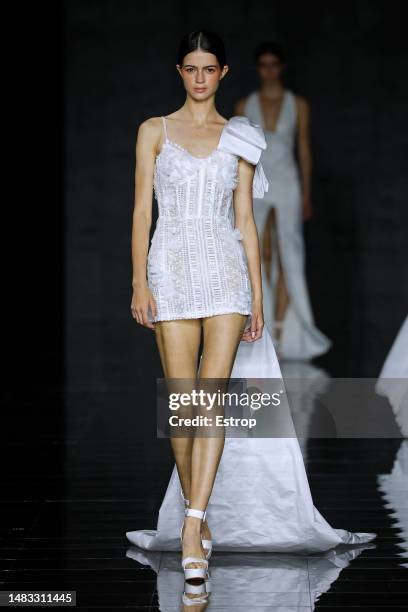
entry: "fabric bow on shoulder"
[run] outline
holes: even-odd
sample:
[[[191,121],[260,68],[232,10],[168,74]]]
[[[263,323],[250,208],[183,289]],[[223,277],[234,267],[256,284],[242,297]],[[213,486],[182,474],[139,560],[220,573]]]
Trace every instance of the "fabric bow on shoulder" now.
[[[219,143],[217,148],[239,156],[256,166],[253,182],[253,197],[262,199],[268,190],[269,184],[260,161],[262,150],[266,149],[267,145],[264,133],[261,126],[251,123],[248,118],[240,116],[234,116],[224,126]]]

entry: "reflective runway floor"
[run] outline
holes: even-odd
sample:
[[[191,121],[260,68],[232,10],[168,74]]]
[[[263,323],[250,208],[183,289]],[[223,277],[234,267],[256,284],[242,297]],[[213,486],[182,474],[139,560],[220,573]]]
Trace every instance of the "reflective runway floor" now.
[[[14,417],[2,435],[1,504],[1,590],[76,590],[78,608],[86,610],[119,610],[123,608],[138,610],[254,610],[305,611],[321,609],[387,611],[406,609],[408,601],[408,443],[398,439],[356,440],[309,440],[303,449],[315,505],[333,526],[355,531],[374,531],[379,535],[375,542],[356,549],[330,551],[321,555],[299,556],[268,554],[237,554],[215,553],[211,559],[212,581],[208,606],[182,607],[183,581],[178,553],[147,554],[131,546],[125,536],[125,531],[155,527],[157,514],[172,467],[168,441],[155,439],[154,408],[146,413],[147,395],[135,390],[108,392],[71,392],[64,397],[56,393],[35,396],[19,390],[7,404]],[[45,414],[60,414],[62,420],[50,420],[50,427],[35,427],[40,409]],[[18,413],[23,404],[26,415],[23,428]],[[18,431],[18,444],[11,441]]]

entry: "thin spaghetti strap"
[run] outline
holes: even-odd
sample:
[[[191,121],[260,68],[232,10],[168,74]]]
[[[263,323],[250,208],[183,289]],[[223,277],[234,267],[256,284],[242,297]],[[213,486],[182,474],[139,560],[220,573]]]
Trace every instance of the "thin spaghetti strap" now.
[[[169,141],[168,140],[167,130],[165,117],[163,115],[162,118],[163,126],[165,138],[165,142]]]

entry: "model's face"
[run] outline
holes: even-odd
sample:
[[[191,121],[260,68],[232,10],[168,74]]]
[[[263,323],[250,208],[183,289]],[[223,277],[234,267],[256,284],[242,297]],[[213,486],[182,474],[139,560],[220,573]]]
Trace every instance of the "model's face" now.
[[[218,88],[220,81],[228,71],[228,66],[224,66],[221,70],[217,57],[213,54],[201,50],[197,50],[186,55],[184,58],[182,66],[177,63],[177,68],[183,80],[184,85],[187,92],[192,98],[198,101],[205,100],[214,95]]]
[[[276,56],[272,54],[266,53],[258,57],[257,64],[257,71],[260,78],[263,83],[272,83],[278,81],[280,78],[283,67],[282,61]]]

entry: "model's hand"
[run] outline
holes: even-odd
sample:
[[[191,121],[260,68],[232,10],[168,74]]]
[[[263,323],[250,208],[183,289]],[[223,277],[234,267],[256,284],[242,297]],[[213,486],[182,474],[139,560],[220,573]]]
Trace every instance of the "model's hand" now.
[[[313,214],[313,209],[311,201],[309,196],[304,196],[303,199],[303,220],[306,221],[312,218]]]
[[[155,329],[155,325],[148,318],[149,307],[154,318],[157,316],[157,307],[153,296],[148,286],[136,289],[133,289],[133,294],[131,306],[132,317],[140,324],[153,330]]]
[[[262,304],[253,304],[252,307],[251,323],[249,328],[245,330],[241,339],[243,341],[249,342],[253,342],[262,337],[263,330],[264,324],[263,311]]]

